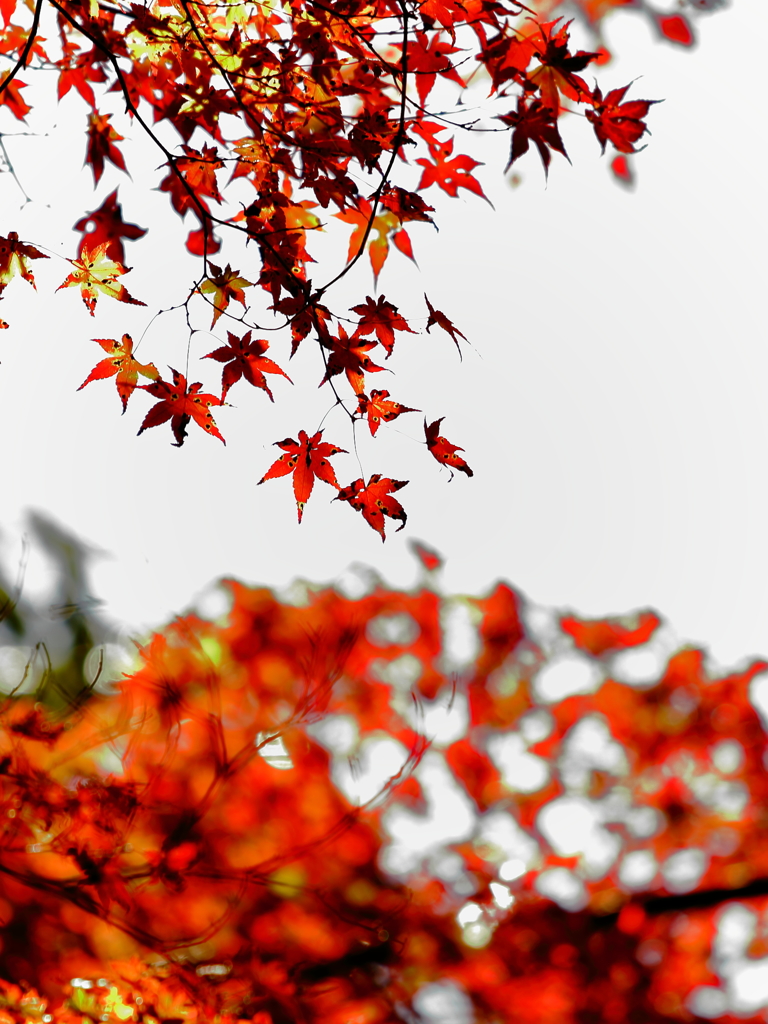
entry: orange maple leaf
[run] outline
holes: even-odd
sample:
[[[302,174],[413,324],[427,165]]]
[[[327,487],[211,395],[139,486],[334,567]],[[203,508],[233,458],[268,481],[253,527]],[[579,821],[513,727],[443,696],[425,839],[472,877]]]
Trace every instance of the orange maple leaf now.
[[[159,373],[153,363],[141,364],[133,356],[133,343],[130,334],[124,334],[120,342],[113,339],[92,339],[104,349],[109,355],[94,366],[87,378],[77,390],[81,390],[90,382],[116,375],[116,387],[122,402],[124,414],[129,399],[136,387],[139,374],[152,380],[159,379]]]
[[[202,152],[185,145],[183,148],[186,156],[175,159],[175,167],[184,175],[187,183],[196,195],[204,195],[209,196],[218,202],[222,201],[215,175],[216,170],[223,168],[225,163],[220,159],[216,147],[204,145]]]
[[[367,416],[371,435],[374,436],[382,422],[390,422],[403,413],[420,410],[404,406],[400,403],[389,399],[389,392],[385,390],[379,390],[373,389],[369,398],[363,393],[358,393],[358,412],[360,416]]]
[[[367,199],[358,199],[356,206],[333,216],[355,227],[350,239],[347,260],[349,264],[359,256],[363,248],[367,245],[375,282],[378,277],[388,256],[390,240],[410,258],[413,258],[410,241],[396,213],[386,208],[374,216],[372,204]]]
[[[541,64],[526,74],[527,80],[539,88],[543,104],[557,114],[560,109],[560,94],[577,102],[584,96],[589,96],[589,88],[576,72],[584,70],[591,62],[600,57],[599,53],[580,50],[573,54],[568,50],[570,21],[557,28],[561,18],[555,21],[539,24],[535,33],[529,37]]]

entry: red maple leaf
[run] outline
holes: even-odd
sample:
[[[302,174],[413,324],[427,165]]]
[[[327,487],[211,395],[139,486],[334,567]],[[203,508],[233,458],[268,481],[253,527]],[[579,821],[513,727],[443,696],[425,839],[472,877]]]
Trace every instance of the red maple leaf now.
[[[437,73],[463,87],[465,83],[448,58],[452,54],[460,49],[442,40],[439,33],[435,33],[431,38],[424,32],[416,32],[414,37],[407,45],[407,66],[409,75],[414,75],[416,82],[416,87],[422,107],[434,85]]]
[[[628,156],[618,154],[610,161],[610,171],[619,183],[628,188],[633,187],[635,180],[633,168]]]
[[[430,145],[430,158],[418,158],[415,162],[424,168],[418,187],[421,190],[435,184],[452,197],[457,197],[459,188],[464,188],[487,200],[481,185],[470,172],[483,164],[462,153],[452,158],[454,141],[451,137],[445,143]]]
[[[298,442],[290,437],[274,444],[284,450],[285,454],[279,457],[258,482],[259,485],[268,480],[284,476],[292,473],[294,493],[296,499],[299,523],[301,523],[304,508],[311,494],[316,477],[339,490],[339,486],[333,468],[327,458],[339,453],[346,453],[346,450],[327,442],[320,441],[323,431],[319,430],[311,437],[302,429],[298,436]]]
[[[389,399],[389,392],[385,390],[379,390],[373,389],[369,398],[363,393],[358,393],[358,411],[361,416],[367,416],[371,435],[375,435],[382,422],[390,422],[403,413],[420,410],[408,407]]]
[[[457,335],[466,341],[467,339],[463,334],[444,313],[434,308],[425,293],[424,297],[429,311],[429,315],[426,330],[429,334],[431,326],[438,325],[451,336],[456,346],[460,356],[463,359]]]
[[[684,16],[677,14],[657,14],[655,18],[657,27],[662,36],[669,41],[682,46],[692,46],[695,40],[689,22]]]
[[[354,333],[353,338],[359,338],[374,332],[378,340],[387,351],[387,358],[392,354],[395,340],[395,331],[415,333],[394,305],[386,301],[385,296],[381,295],[377,300],[367,295],[365,303],[350,307],[362,317]]]
[[[630,86],[611,90],[603,100],[601,90],[596,86],[593,95],[594,110],[586,110],[586,117],[592,123],[603,153],[609,140],[620,153],[630,154],[637,151],[635,145],[646,132],[647,127],[642,119],[647,116],[650,106],[659,101],[637,100],[624,103],[622,101]]]
[[[417,193],[408,191],[398,186],[392,186],[383,191],[381,197],[381,206],[395,214],[401,223],[405,223],[409,221],[421,221],[435,224],[428,213],[434,212],[434,208],[428,205]]]
[[[291,351],[291,359],[295,355],[302,341],[314,328],[322,339],[326,339],[330,336],[325,322],[331,318],[330,310],[318,302],[313,302],[311,306],[307,303],[305,295],[286,296],[275,304],[271,308],[287,317],[291,327],[292,338]]]
[[[98,209],[87,214],[74,225],[74,230],[83,232],[80,242],[80,248],[86,247],[93,249],[107,241],[106,254],[113,260],[123,263],[125,259],[122,238],[136,240],[147,234],[147,229],[141,228],[135,224],[125,222],[122,218],[122,208],[117,199],[118,190],[116,188],[104,201]]]
[[[532,40],[533,32],[523,34],[516,30],[512,30],[507,27],[484,46],[479,56],[490,74],[493,84],[493,91],[497,90],[508,80],[521,80],[535,52],[535,48]],[[511,35],[511,30],[516,33]]]
[[[646,611],[624,619],[581,619],[571,616],[565,616],[560,619],[561,628],[572,637],[576,646],[596,657],[646,643],[661,624],[661,620],[655,613]]]
[[[348,136],[350,144],[355,155],[367,170],[371,171],[379,167],[379,158],[382,152],[393,148],[394,141],[398,134],[399,124],[397,120],[390,119],[383,111],[371,111],[364,108],[358,115],[354,125]],[[327,191],[326,198],[331,198]]]
[[[186,378],[171,367],[173,378],[172,384],[161,379],[140,387],[158,399],[158,403],[149,410],[138,433],[171,420],[171,428],[176,439],[175,447],[181,447],[187,435],[186,428],[192,419],[207,433],[226,443],[215,424],[209,406],[221,404],[221,400],[214,395],[201,392],[202,384],[197,382],[188,388]]]
[[[344,372],[355,393],[360,394],[365,390],[365,372],[380,372],[386,369],[372,362],[367,352],[376,346],[376,341],[362,341],[355,336],[349,337],[344,328],[340,325],[338,338],[331,337],[329,341],[330,352],[327,358],[326,372],[320,383],[320,387],[334,376]]]
[[[87,103],[93,108],[96,102],[91,82],[104,83],[107,78],[102,66],[98,62],[98,53],[93,49],[89,52],[77,54],[78,46],[65,38],[63,49],[64,56],[56,63],[59,70],[59,78],[57,88],[58,99],[61,100],[70,90],[73,86]]]
[[[435,550],[412,538],[409,542],[409,546],[427,572],[432,572],[442,567],[444,560],[442,556]]]
[[[457,470],[463,472],[469,477],[473,477],[473,472],[464,459],[456,453],[465,449],[454,445],[445,438],[439,434],[439,427],[444,417],[441,417],[428,425],[425,417],[424,426],[427,446],[435,459],[439,462],[449,467],[450,470]]]
[[[4,89],[0,95],[0,104],[8,108],[18,120],[25,121],[26,116],[32,108],[25,100],[22,96],[20,90],[27,87],[27,84],[17,79],[12,81],[3,80]]]
[[[208,196],[221,203],[221,197],[215,175],[216,170],[223,168],[224,164],[220,158],[216,147],[204,145],[202,152],[188,146],[182,147],[186,156],[175,159],[175,166],[183,174],[186,181],[195,194]]]
[[[233,384],[243,377],[253,386],[265,390],[271,401],[275,401],[266,380],[264,373],[278,374],[283,376],[292,383],[291,379],[273,360],[263,355],[269,347],[269,342],[262,339],[251,340],[252,331],[247,331],[241,338],[227,331],[228,343],[204,356],[225,364],[222,373],[222,403]]]
[[[401,504],[390,495],[405,486],[408,482],[384,478],[379,474],[373,474],[365,486],[363,478],[359,478],[346,487],[341,489],[334,500],[346,501],[357,511],[361,512],[366,521],[385,541],[385,516],[400,521],[399,531],[405,527],[407,516]]]
[[[181,217],[190,209],[199,215],[202,212],[208,212],[210,208],[206,200],[201,196],[196,197],[187,184],[184,176],[171,170],[158,187],[159,191],[169,192],[172,206]]]
[[[122,154],[115,143],[125,140],[111,125],[109,115],[102,114],[94,110],[89,114],[88,121],[86,158],[85,162],[91,166],[95,185],[99,182],[104,170],[104,163],[107,159],[120,169],[126,172],[126,165]]]
[[[196,229],[192,229],[187,236],[186,247],[188,251],[194,255],[207,257],[216,254],[221,248],[221,240],[210,230],[206,226]]]
[[[182,217],[189,209],[200,213],[200,207],[207,211],[209,207],[204,197],[213,198],[217,203],[222,201],[217,182],[215,172],[224,166],[215,147],[204,146],[202,152],[186,145],[183,146],[184,156],[173,158],[169,172],[160,184],[158,189],[169,193],[173,207]]]
[[[116,387],[122,403],[124,414],[129,399],[137,385],[138,374],[156,381],[160,375],[153,363],[141,364],[133,357],[133,343],[130,334],[124,334],[119,342],[113,339],[92,339],[109,354],[95,366],[78,390],[83,388],[92,381],[116,375]]]
[[[539,99],[534,99],[528,107],[524,99],[520,97],[517,110],[499,116],[499,120],[513,128],[510,156],[505,171],[509,169],[513,163],[528,151],[530,143],[533,142],[539,153],[547,176],[551,158],[551,149],[559,152],[569,160],[556,123],[556,114]]]

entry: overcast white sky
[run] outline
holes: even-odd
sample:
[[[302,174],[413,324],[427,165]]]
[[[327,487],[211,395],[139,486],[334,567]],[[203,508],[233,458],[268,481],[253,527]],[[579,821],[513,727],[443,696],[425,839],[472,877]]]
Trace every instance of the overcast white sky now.
[[[613,185],[590,130],[573,117],[563,131],[574,166],[555,156],[547,188],[535,154],[519,162],[523,185],[512,190],[502,177],[508,139],[500,135],[484,142],[481,179],[496,210],[470,195],[455,202],[430,189],[440,233],[418,224],[411,233],[422,273],[395,253],[381,276],[380,289],[410,317],[424,317],[423,291],[456,322],[473,344],[461,364],[448,336],[403,336],[391,361],[398,375],[374,381],[433,418],[445,416],[444,433],[463,446],[476,477],[452,482],[423,449],[420,414],[402,417],[372,443],[358,432],[364,470],[412,480],[400,494],[409,514],[408,529],[382,542],[350,508],[329,504],[331,489],[319,483],[299,528],[289,481],[255,484],[278,453],[271,442],[317,425],[330,403],[314,384],[323,375],[309,346],[288,368],[298,387],[275,378],[276,406],[241,382],[217,417],[228,447],[193,430],[183,449],[171,448],[168,426],[135,436],[150,399],[137,393],[123,419],[112,381],[75,391],[101,353],[91,337],[141,336],[156,308],[177,302],[194,272],[171,243],[186,234],[153,187],[160,158],[151,153],[146,172],[130,162],[134,182],[109,165],[96,194],[82,165],[84,141],[76,105],[46,119],[50,137],[5,139],[21,179],[34,201],[23,209],[10,175],[0,180],[1,230],[74,256],[73,222],[119,185],[125,218],[152,229],[144,241],[128,244],[129,290],[148,302],[148,311],[102,300],[92,320],[73,289],[53,294],[69,267],[60,259],[37,264],[38,296],[20,281],[7,289],[2,313],[12,326],[0,339],[0,394],[6,427],[1,522],[5,564],[18,560],[27,509],[43,510],[104,553],[93,563],[93,588],[111,616],[132,627],[156,624],[184,608],[209,581],[224,574],[278,586],[297,576],[331,582],[353,561],[375,566],[394,584],[411,585],[417,574],[406,538],[420,538],[445,554],[445,589],[478,594],[503,577],[536,602],[595,615],[654,605],[683,637],[704,643],[724,663],[768,651],[768,412],[768,351],[759,299],[765,273],[765,155],[762,41],[768,28],[765,0],[738,0],[734,8],[699,21],[701,44],[694,53],[656,44],[639,17],[616,15],[606,34],[621,58],[604,70],[609,87],[640,77],[631,95],[666,100],[650,112],[653,137],[636,162],[639,188],[630,194]],[[183,370],[187,338],[180,314],[164,314],[149,327],[139,355]],[[194,338],[189,376],[216,391],[218,367],[196,359],[220,343],[225,331]],[[361,267],[333,304],[373,294],[369,271]],[[326,421],[326,439],[351,449],[349,426],[337,410]],[[31,552],[28,580],[32,592],[46,582],[41,559]],[[352,456],[335,459],[342,484],[360,474]],[[287,364],[285,343],[275,342],[274,357]],[[475,152],[475,137],[457,143]]]

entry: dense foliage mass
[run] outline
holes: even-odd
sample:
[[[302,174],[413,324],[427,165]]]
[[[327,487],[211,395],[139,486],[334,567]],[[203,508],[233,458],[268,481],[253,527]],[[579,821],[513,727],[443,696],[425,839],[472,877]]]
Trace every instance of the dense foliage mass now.
[[[502,582],[483,598],[443,598],[428,585],[408,594],[377,586],[355,600],[331,588],[300,587],[291,600],[229,580],[230,612],[215,622],[190,614],[148,639],[132,674],[109,685],[105,673],[74,691],[70,673],[27,674],[36,691],[9,693],[0,705],[0,1021],[89,1023],[93,1021],[365,1024],[425,1020],[542,1024],[661,1024],[726,1014],[731,983],[716,936],[724,902],[740,898],[755,923],[767,904],[765,731],[749,697],[768,662],[725,673],[709,670],[702,651],[687,648],[665,655],[660,619],[649,611],[600,622],[538,612]],[[453,803],[448,838],[437,839],[434,811],[441,798],[436,776]],[[428,834],[419,851],[395,841],[403,821]],[[363,784],[388,750],[391,769],[366,794]],[[766,947],[755,929],[745,963],[758,963]]]
[[[1,0],[0,52],[9,62],[0,83],[0,111],[23,121],[34,116],[35,88],[55,89],[60,102],[78,95],[87,107],[82,144],[97,187],[107,172],[131,170],[130,133],[151,139],[157,163],[156,186],[190,227],[186,248],[199,257],[199,275],[188,294],[169,298],[186,309],[188,327],[220,331],[220,345],[203,354],[221,366],[220,383],[191,381],[189,340],[181,341],[170,373],[136,357],[132,336],[94,339],[105,352],[83,383],[114,377],[123,412],[137,388],[153,398],[138,432],[169,422],[176,446],[182,445],[192,424],[224,442],[216,420],[232,388],[254,387],[271,401],[289,386],[286,358],[312,348],[318,361],[316,379],[353,427],[362,421],[372,434],[402,414],[417,412],[370,378],[417,332],[385,294],[362,296],[346,310],[332,308],[333,287],[367,253],[376,279],[393,248],[412,260],[418,227],[431,224],[439,194],[484,196],[471,151],[473,131],[509,132],[508,169],[535,150],[547,172],[554,153],[567,157],[559,126],[566,111],[577,110],[622,179],[630,177],[628,158],[644,140],[651,101],[632,97],[625,83],[603,91],[586,73],[610,56],[600,40],[601,20],[617,7],[632,8],[651,21],[663,38],[687,46],[693,41],[690,18],[716,0],[689,0],[679,12],[661,13],[643,0],[581,0],[571,5],[594,47],[579,50],[552,0],[528,6],[516,0],[353,0],[208,3],[197,0],[158,0],[142,4],[99,0]],[[384,538],[387,517],[404,527],[407,515],[395,494],[407,483],[378,471],[341,484],[329,459],[352,449],[334,420],[331,440],[305,422],[279,444],[284,453],[260,481],[291,474],[299,521],[318,477]],[[77,288],[91,315],[104,298],[144,306],[126,287],[125,242],[140,240],[147,230],[124,218],[116,187],[90,212],[72,211],[80,242],[59,289]],[[34,286],[34,269],[59,239],[21,239],[11,222],[0,224],[0,293],[18,275]],[[447,409],[436,409],[424,417],[424,447],[442,466],[472,475],[460,446],[439,433]],[[337,268],[314,262],[311,236],[330,225],[348,236],[347,259]],[[461,352],[462,331],[426,297],[421,322],[445,332]],[[465,104],[469,91],[488,100],[479,115]],[[156,248],[164,262],[174,259],[166,244]],[[125,114],[109,114],[116,93]]]

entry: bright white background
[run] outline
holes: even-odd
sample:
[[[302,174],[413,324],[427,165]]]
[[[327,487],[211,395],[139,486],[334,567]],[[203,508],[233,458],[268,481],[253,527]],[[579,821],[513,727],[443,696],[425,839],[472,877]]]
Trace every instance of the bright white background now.
[[[590,129],[574,117],[563,130],[573,167],[555,155],[547,188],[536,154],[520,161],[521,187],[505,184],[506,136],[460,138],[456,146],[487,161],[478,173],[496,210],[470,195],[455,202],[431,189],[440,235],[419,224],[411,232],[422,273],[395,253],[380,279],[380,290],[423,326],[425,292],[471,339],[462,364],[446,335],[402,335],[391,362],[398,375],[379,375],[372,383],[444,422],[445,435],[464,446],[476,477],[453,480],[425,452],[420,414],[400,417],[374,445],[357,431],[364,469],[412,480],[400,494],[409,514],[408,529],[382,542],[351,509],[328,504],[333,491],[319,483],[299,528],[288,480],[255,485],[278,452],[271,442],[317,425],[329,407],[316,356],[308,344],[288,367],[285,342],[275,340],[272,352],[298,383],[273,379],[276,406],[242,382],[229,395],[234,408],[217,410],[227,448],[193,428],[183,450],[173,449],[168,426],[135,436],[150,399],[137,392],[122,419],[113,380],[75,391],[102,353],[89,339],[143,333],[156,309],[178,302],[196,269],[178,256],[186,232],[155,187],[162,156],[143,147],[145,169],[126,154],[134,182],[109,165],[95,194],[89,170],[82,170],[84,113],[73,97],[32,124],[50,135],[5,139],[20,179],[34,201],[25,206],[9,174],[0,179],[0,229],[74,257],[73,223],[119,184],[125,219],[152,229],[143,241],[127,244],[129,291],[148,302],[147,310],[102,300],[92,320],[73,289],[53,294],[70,268],[60,258],[36,262],[37,296],[20,280],[7,288],[1,315],[13,325],[0,339],[0,400],[5,421],[1,518],[4,563],[12,570],[19,557],[27,508],[43,510],[102,552],[93,562],[93,589],[111,617],[137,629],[184,610],[211,579],[229,575],[280,586],[296,576],[332,582],[354,561],[373,565],[394,585],[411,585],[418,575],[406,538],[417,537],[445,553],[444,589],[479,594],[504,577],[536,602],[595,615],[654,605],[684,638],[709,645],[716,659],[729,663],[768,650],[768,413],[768,350],[764,331],[765,153],[762,44],[768,25],[764,0],[739,0],[732,9],[699,20],[700,45],[693,53],[657,43],[639,16],[617,15],[607,27],[607,40],[621,57],[602,74],[607,88],[639,77],[631,96],[666,99],[648,115],[653,135],[637,162],[638,189],[630,194],[613,184]],[[166,314],[150,325],[139,357],[184,370],[187,336],[180,314]],[[224,327],[193,339],[189,376],[216,392],[219,366],[197,359],[223,341]],[[328,296],[335,309],[373,293],[369,270],[362,266],[348,286]],[[337,410],[326,421],[326,439],[351,449],[349,425]],[[47,584],[42,556],[32,550],[28,573],[30,593]],[[334,460],[342,484],[361,474],[351,455]],[[12,134],[20,129],[8,118],[0,126]]]

